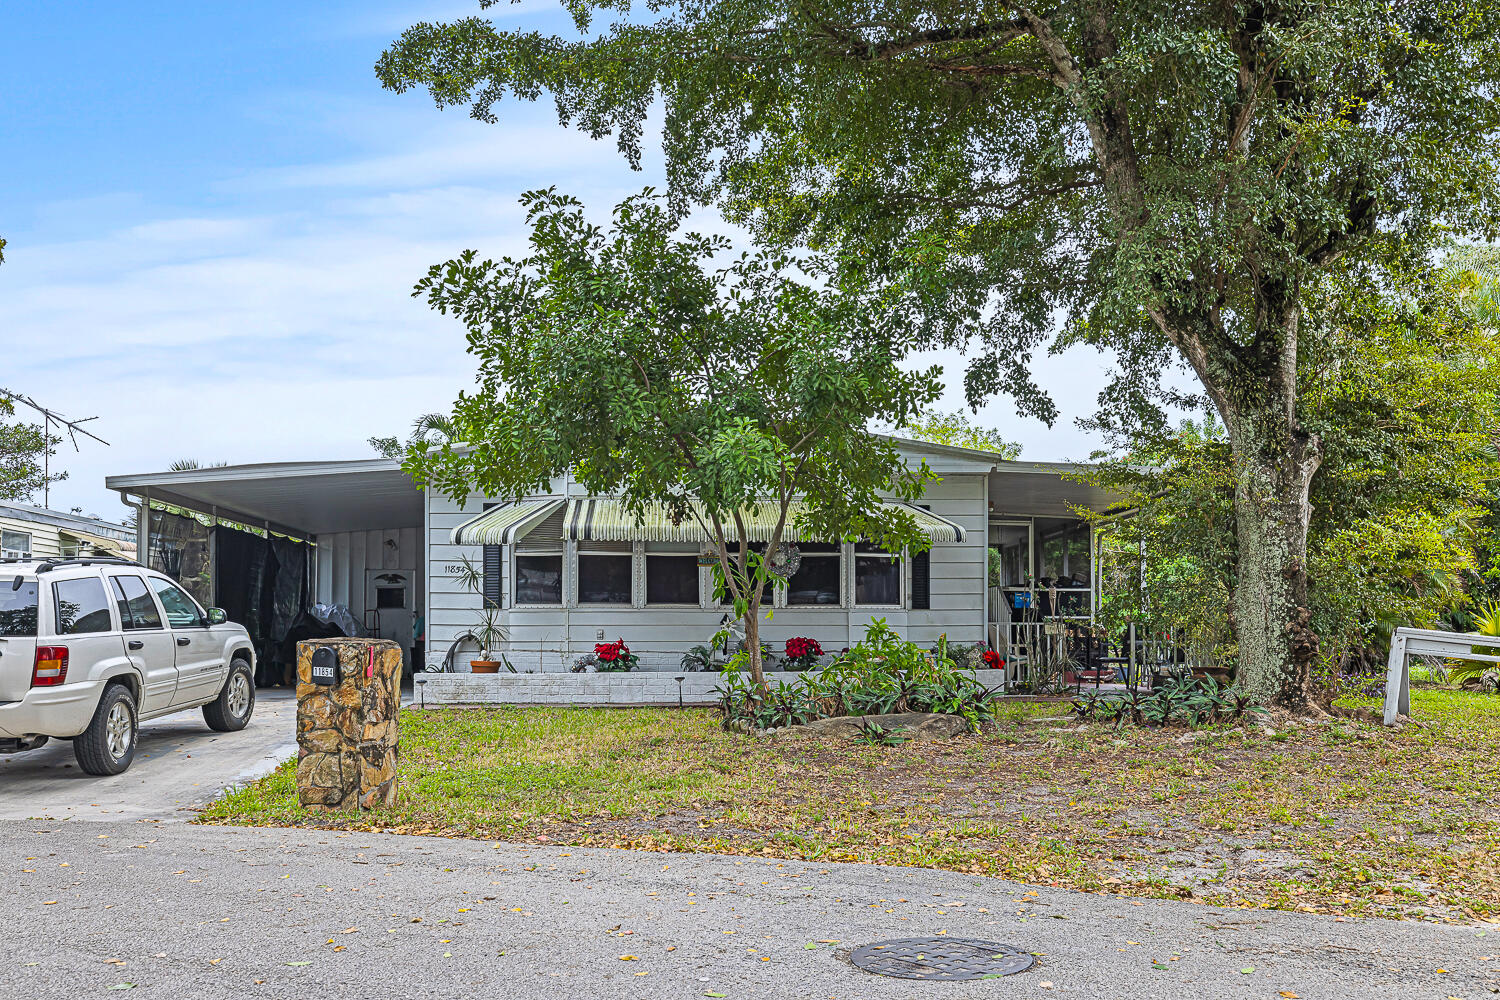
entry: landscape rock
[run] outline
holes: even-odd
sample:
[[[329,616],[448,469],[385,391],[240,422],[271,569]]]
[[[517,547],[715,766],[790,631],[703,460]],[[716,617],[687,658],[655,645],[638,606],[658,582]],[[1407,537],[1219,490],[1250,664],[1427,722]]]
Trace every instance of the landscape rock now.
[[[305,807],[324,810],[367,809],[395,802],[402,651],[396,643],[385,640],[330,638],[298,643],[298,705],[296,725],[299,748],[297,782],[299,802]],[[311,657],[320,646],[333,646],[338,659],[340,679],[332,686],[311,684]]]

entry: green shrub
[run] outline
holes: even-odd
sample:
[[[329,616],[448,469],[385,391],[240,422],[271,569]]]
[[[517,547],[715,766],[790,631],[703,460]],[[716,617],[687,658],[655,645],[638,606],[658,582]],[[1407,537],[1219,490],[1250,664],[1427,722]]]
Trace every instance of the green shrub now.
[[[1149,692],[1131,692],[1123,696],[1099,692],[1087,692],[1072,701],[1073,710],[1080,719],[1087,721],[1112,722],[1117,726],[1127,721],[1143,726],[1165,727],[1175,722],[1193,727],[1225,721],[1237,721],[1248,713],[1265,712],[1264,708],[1252,704],[1248,696],[1230,687],[1222,686],[1210,676],[1175,678]]]
[[[961,715],[974,727],[993,716],[992,694],[951,660],[945,649],[931,653],[897,635],[882,619],[874,619],[867,628],[865,638],[820,671],[803,674],[793,683],[782,682],[761,691],[749,680],[747,656],[737,656],[726,667],[720,689],[720,708],[726,722],[747,722],[758,728],[798,724],[815,718],[892,714],[910,711]]]

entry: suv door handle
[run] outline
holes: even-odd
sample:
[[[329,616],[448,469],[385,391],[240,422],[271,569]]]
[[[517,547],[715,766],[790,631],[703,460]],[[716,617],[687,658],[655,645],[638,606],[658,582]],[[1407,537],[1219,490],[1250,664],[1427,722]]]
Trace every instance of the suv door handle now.
[[[143,641],[137,640],[132,640],[127,643],[128,649],[133,650],[137,650],[142,649],[144,644]]]
[[[176,637],[176,644],[181,647],[190,645],[191,639],[188,637]]]

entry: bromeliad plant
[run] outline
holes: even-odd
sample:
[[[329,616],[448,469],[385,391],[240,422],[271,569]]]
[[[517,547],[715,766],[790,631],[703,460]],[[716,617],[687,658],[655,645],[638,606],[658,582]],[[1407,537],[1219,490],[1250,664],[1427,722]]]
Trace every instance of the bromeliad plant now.
[[[791,684],[783,682],[773,690],[761,690],[746,674],[744,657],[738,657],[725,668],[720,705],[726,724],[740,722],[759,728],[797,724],[813,718],[893,714],[910,711],[962,715],[973,729],[993,717],[993,694],[945,655],[931,653],[897,635],[882,619],[874,619],[867,628],[865,639],[815,674],[804,674]]]
[[[1249,714],[1266,712],[1265,708],[1256,704],[1244,692],[1221,685],[1211,676],[1175,678],[1150,692],[1131,692],[1122,697],[1100,692],[1087,692],[1071,702],[1074,713],[1083,721],[1111,722],[1117,727],[1128,721],[1140,726],[1164,727],[1178,722],[1192,728],[1224,722],[1237,722]]]

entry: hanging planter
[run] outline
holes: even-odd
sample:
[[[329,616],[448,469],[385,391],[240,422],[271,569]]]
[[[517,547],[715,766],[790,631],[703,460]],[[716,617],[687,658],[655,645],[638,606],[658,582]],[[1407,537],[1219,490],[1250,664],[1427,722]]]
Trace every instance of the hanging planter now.
[[[794,575],[800,567],[802,560],[802,555],[799,548],[794,544],[787,542],[782,542],[769,555],[766,560],[767,571],[773,575],[783,579],[787,579]]]

